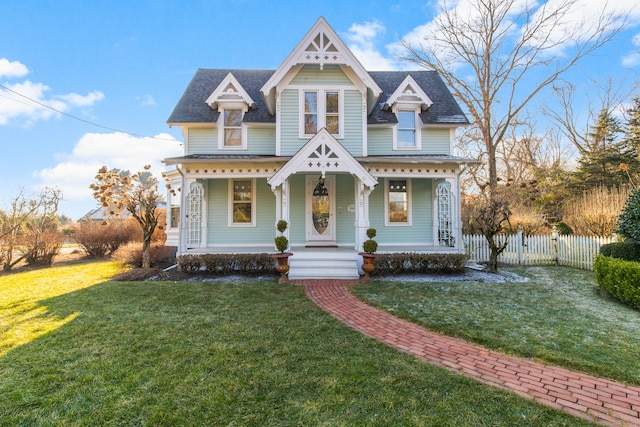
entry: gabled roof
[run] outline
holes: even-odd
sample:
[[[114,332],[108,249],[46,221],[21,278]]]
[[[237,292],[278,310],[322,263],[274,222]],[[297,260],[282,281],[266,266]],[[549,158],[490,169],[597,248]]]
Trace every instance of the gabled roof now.
[[[323,128],[313,137],[281,168],[266,181],[273,189],[282,184],[289,176],[297,173],[312,172],[321,174],[337,172],[346,172],[356,176],[369,188],[373,188],[378,183],[376,178],[371,175],[340,143],[332,134]]]
[[[214,69],[198,69],[167,121],[170,125],[186,123],[216,123],[219,114],[217,110],[209,107],[207,101],[210,96],[222,83],[230,72],[233,76],[255,103],[254,108],[249,110],[244,116],[244,122],[252,122],[275,123],[275,116],[269,114],[261,94],[260,89],[273,73],[273,70]]]
[[[430,107],[433,103],[426,93],[424,91],[409,74],[390,96],[384,104],[383,108],[390,108],[394,106],[394,104],[401,102],[419,105],[421,106],[421,110],[423,111]]]
[[[433,103],[428,109],[420,114],[423,125],[445,125],[460,126],[470,124],[466,117],[439,75],[436,71],[418,70],[420,71],[387,71],[369,72],[383,90],[383,94],[380,98],[377,108],[368,117],[368,125],[397,123],[396,115],[390,110],[384,108],[392,95],[401,87],[407,76],[411,76],[415,83],[420,87]]]
[[[223,104],[226,103],[243,103],[252,109],[255,105],[255,103],[235,77],[230,71],[220,84],[216,88],[206,101],[207,104],[212,108],[216,108],[219,103]]]
[[[275,88],[287,75],[291,70],[304,64],[319,64],[321,69],[326,64],[335,64],[349,67],[363,83],[367,90],[368,99],[373,100],[377,99],[381,93],[380,88],[342,40],[324,18],[320,17],[313,26],[274,73],[261,89],[270,113],[275,114]]]
[[[214,90],[219,87],[230,72],[255,103],[254,108],[245,113],[244,122],[275,123],[275,115],[269,114],[260,90],[273,74],[273,70],[209,69],[198,69],[168,120],[168,124],[197,123],[215,123],[218,118],[218,111],[209,107],[206,102]],[[397,123],[396,115],[391,111],[384,110],[385,105],[409,75],[433,103],[428,109],[419,114],[424,125],[448,125],[455,126],[466,125],[470,123],[436,71],[419,71],[387,71],[369,72],[370,76],[383,91],[378,103],[368,118],[368,125],[387,125]]]

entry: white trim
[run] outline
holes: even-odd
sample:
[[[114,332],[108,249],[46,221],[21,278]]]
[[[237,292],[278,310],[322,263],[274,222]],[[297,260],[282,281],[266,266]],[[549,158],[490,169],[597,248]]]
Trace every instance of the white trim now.
[[[424,111],[428,109],[433,103],[433,102],[419,85],[415,81],[411,75],[408,75],[384,104],[385,109],[392,108],[399,103],[407,103],[420,105],[421,110]]]
[[[298,89],[299,107],[299,138],[307,140],[311,138],[321,129],[326,127],[326,94],[329,92],[338,92],[338,100],[339,134],[331,134],[337,139],[344,139],[344,133],[345,124],[344,113],[344,90],[339,88],[319,87],[301,87]],[[305,94],[311,92],[317,93],[317,132],[310,134],[304,134],[304,120],[306,113],[304,108]]]
[[[252,227],[256,227],[256,216],[257,212],[256,205],[256,178],[230,178],[228,181],[228,200],[227,204],[228,208],[228,227],[233,228]],[[250,181],[251,185],[251,222],[247,223],[237,223],[233,222],[234,200],[233,201],[234,189],[234,183],[237,181]]]
[[[382,92],[380,88],[362,65],[323,17],[320,17],[312,27],[263,86],[261,90],[270,114],[275,114],[277,85],[285,78],[292,68],[302,64],[320,64],[321,68],[326,63],[345,65],[353,70],[366,88],[370,99],[376,100]],[[313,44],[318,36],[322,38],[321,46],[316,47],[314,53],[306,49]],[[367,112],[371,113],[377,104],[371,101]]]
[[[411,178],[385,178],[384,183],[384,204],[385,226],[389,226],[394,227],[398,226],[403,227],[412,225],[412,182]],[[406,181],[407,209],[407,222],[391,222],[389,219],[389,180],[402,180]]]
[[[312,213],[313,199],[313,191],[319,179],[319,175],[305,175],[305,245],[327,245],[334,246],[336,243],[336,189],[335,191],[336,182],[335,175],[325,175],[325,184],[328,191],[329,203],[329,215],[327,227],[324,234],[318,234],[313,223]]]
[[[222,81],[211,94],[205,102],[213,109],[221,105],[225,105],[229,103],[241,103],[249,107],[254,108],[255,103],[232,73],[230,72]]]
[[[323,128],[312,138],[284,165],[267,180],[272,190],[279,186],[291,175],[297,173],[327,173],[346,172],[356,176],[368,187],[372,189],[378,184],[378,180],[369,173],[365,167],[356,160],[336,138]]]

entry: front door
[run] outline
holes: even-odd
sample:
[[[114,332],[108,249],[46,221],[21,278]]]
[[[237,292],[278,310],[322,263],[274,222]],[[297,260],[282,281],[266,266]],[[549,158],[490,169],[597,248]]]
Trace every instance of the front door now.
[[[335,176],[329,175],[322,179],[316,175],[306,175],[306,246],[336,246],[335,227]]]

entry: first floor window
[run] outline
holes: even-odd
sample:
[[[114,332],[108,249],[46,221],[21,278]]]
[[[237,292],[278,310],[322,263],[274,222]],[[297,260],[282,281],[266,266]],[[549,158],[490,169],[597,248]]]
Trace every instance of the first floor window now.
[[[255,209],[254,197],[253,180],[249,179],[239,179],[237,180],[232,180],[231,215],[233,225],[254,225],[254,207]]]
[[[179,227],[180,217],[180,207],[178,206],[172,206],[170,210],[170,216],[171,214],[170,221],[170,228],[177,228]]]
[[[224,147],[242,147],[242,129],[243,111],[240,109],[224,109],[224,137]]]
[[[387,220],[389,224],[409,224],[409,209],[408,186],[407,180],[390,179],[388,182],[387,203]]]

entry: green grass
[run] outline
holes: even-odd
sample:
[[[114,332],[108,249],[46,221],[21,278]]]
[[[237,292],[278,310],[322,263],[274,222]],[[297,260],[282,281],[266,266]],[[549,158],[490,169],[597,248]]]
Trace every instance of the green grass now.
[[[102,425],[340,426],[502,426],[525,425],[539,426],[588,425],[586,422],[416,360],[357,333],[327,315],[307,299],[301,287],[279,285],[274,281],[220,282],[115,282],[103,280],[117,268],[108,262],[0,276],[0,301],[4,352],[0,357],[0,425],[39,425],[89,426]],[[22,340],[4,340],[5,336],[25,335]]]
[[[363,299],[402,317],[448,335],[460,337],[493,349],[550,363],[640,386],[640,312],[603,296],[597,288],[593,272],[561,267],[532,267],[513,271],[531,279],[525,283],[493,283],[485,282],[439,283],[390,281],[378,281],[366,286],[353,287],[353,292]]]

